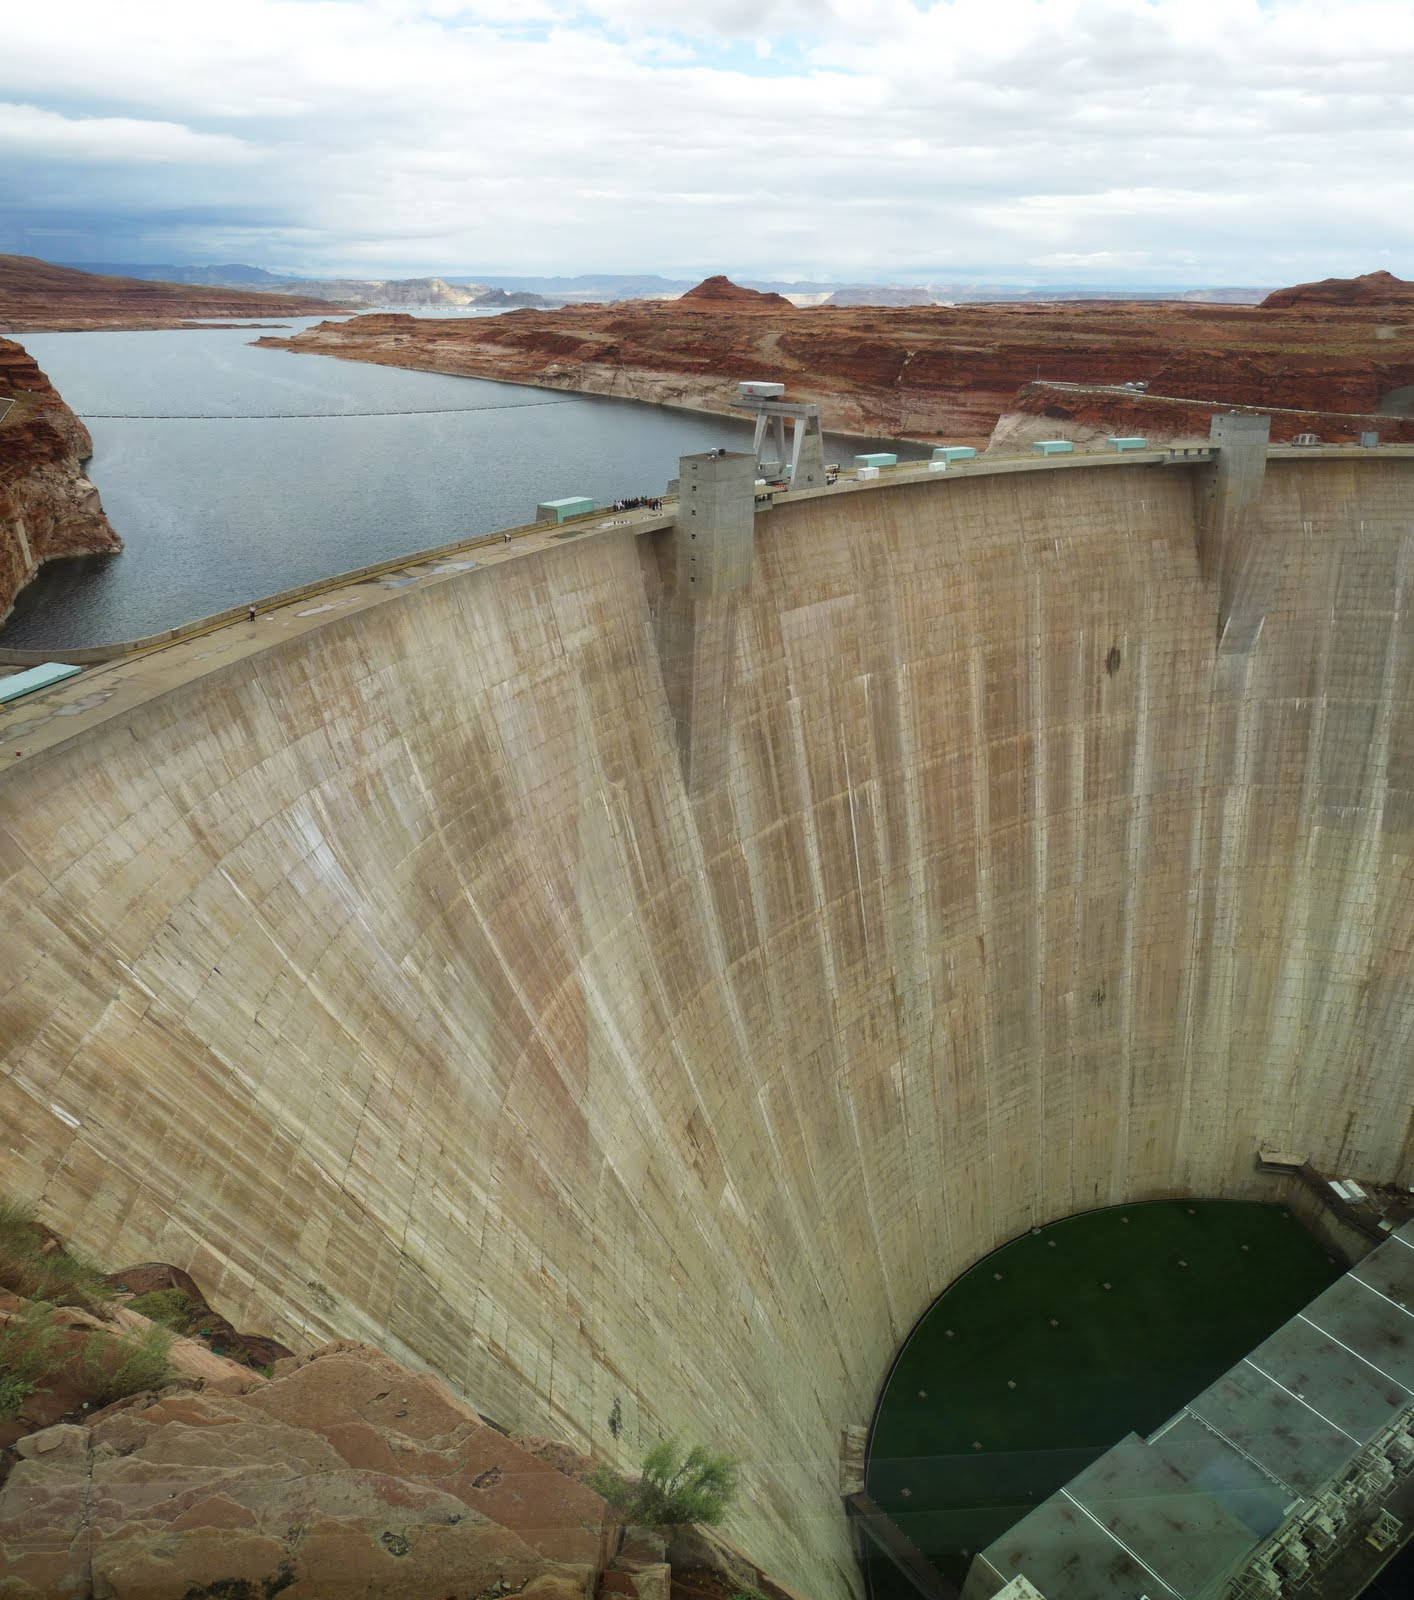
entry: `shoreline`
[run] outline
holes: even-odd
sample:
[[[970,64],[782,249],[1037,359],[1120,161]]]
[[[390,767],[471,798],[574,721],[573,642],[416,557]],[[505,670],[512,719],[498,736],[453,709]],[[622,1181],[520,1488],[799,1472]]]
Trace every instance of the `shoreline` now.
[[[377,365],[401,370],[425,372],[447,377],[500,383],[547,392],[621,401],[691,415],[707,415],[740,422],[747,420],[747,413],[705,404],[695,405],[577,385],[544,382],[522,377],[508,377],[499,373],[453,370],[439,365],[382,360],[375,356],[297,344],[295,339],[257,339],[249,343],[262,348],[280,350],[291,354],[321,356],[362,365]],[[866,441],[886,440],[930,449],[944,440],[944,436],[897,433],[882,427],[871,431],[826,425],[822,418],[822,432],[836,437]]]
[[[231,328],[270,329],[290,326],[288,322],[252,322],[244,317],[230,320],[210,318],[196,320],[193,316],[166,320],[156,319],[125,319],[110,321],[98,319],[50,319],[40,323],[25,323],[21,326],[0,324],[0,337],[18,339],[28,334],[103,332],[196,331]],[[322,313],[302,311],[286,313],[289,317],[316,317]],[[332,320],[325,314],[323,320]]]

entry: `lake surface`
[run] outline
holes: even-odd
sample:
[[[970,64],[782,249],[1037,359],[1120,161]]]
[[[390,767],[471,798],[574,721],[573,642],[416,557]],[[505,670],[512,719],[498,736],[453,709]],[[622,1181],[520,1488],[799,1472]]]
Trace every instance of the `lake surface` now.
[[[120,555],[50,563],[22,593],[0,636],[0,646],[59,650],[138,637],[372,562],[529,521],[538,502],[582,493],[606,504],[620,497],[661,494],[681,455],[718,446],[750,448],[751,424],[635,403],[377,366],[253,346],[258,330],[225,327],[185,330],[25,334],[18,337],[94,435],[95,453],[88,470],[127,549]],[[882,441],[827,439],[827,458],[843,460]],[[125,420],[100,413],[176,416],[185,420]],[[924,448],[898,446],[900,456],[926,457]],[[319,319],[289,320],[291,330]]]

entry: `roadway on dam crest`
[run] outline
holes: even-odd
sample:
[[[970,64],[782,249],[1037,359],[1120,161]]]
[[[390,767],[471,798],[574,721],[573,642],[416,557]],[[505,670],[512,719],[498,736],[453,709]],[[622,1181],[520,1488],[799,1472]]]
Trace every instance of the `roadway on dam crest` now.
[[[669,529],[544,530],[393,590],[363,583],[145,655],[100,666],[0,717],[0,1103],[8,1186],[97,1258],[166,1260],[192,1271],[227,1316],[300,1347],[330,1336],[363,1337],[436,1370],[505,1424],[556,1435],[630,1465],[669,1431],[742,1456],[746,1489],[730,1529],[769,1570],[819,1600],[858,1585],[838,1492],[839,1428],[864,1422],[896,1348],[927,1304],[983,1253],[1032,1226],[1100,1205],[1189,1193],[1280,1202],[1288,1189],[1253,1166],[1258,1144],[1307,1152],[1322,1169],[1411,1182],[1408,1063],[1414,1035],[1414,688],[1410,642],[1414,455],[1380,451],[1271,452],[1252,538],[1262,584],[1236,588],[1243,648],[1219,640],[1219,586],[1198,564],[1207,464],[1109,457],[880,480],[880,486],[791,496],[757,517],[753,578],[741,596],[724,780],[689,795],[658,649]]]
[[[403,588],[441,581],[574,540],[630,527],[636,535],[672,526],[671,499],[668,512],[639,511],[585,516],[556,529],[541,523],[456,542],[260,600],[256,624],[251,625],[243,607],[129,644],[72,650],[0,649],[0,670],[52,660],[72,660],[90,668],[82,677],[0,710],[0,761],[12,762],[72,738],[107,718],[227,664],[324,625],[334,614],[349,615],[389,601]],[[953,466],[951,482],[980,475],[1173,462],[1173,452],[1158,451],[1124,456],[1089,454],[1048,458],[984,458]],[[781,504],[823,494],[872,493],[912,481],[939,482],[924,466],[905,465],[879,480],[858,482],[847,476],[831,489],[775,494]],[[1201,452],[1186,449],[1179,462],[1191,463]]]

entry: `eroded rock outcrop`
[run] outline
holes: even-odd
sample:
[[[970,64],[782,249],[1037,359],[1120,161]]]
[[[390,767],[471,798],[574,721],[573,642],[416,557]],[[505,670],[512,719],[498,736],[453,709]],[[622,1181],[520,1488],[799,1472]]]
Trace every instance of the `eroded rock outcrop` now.
[[[0,424],[0,623],[10,614],[16,594],[46,560],[122,550],[122,542],[104,514],[98,492],[82,468],[93,449],[88,430],[61,399],[31,356],[16,343],[0,339],[0,404],[6,397],[15,401]]]
[[[259,1596],[499,1597],[519,1592],[543,1600],[586,1600],[600,1590],[632,1600],[669,1600],[662,1539],[645,1551],[623,1539],[615,1515],[585,1481],[592,1462],[549,1438],[514,1440],[426,1373],[413,1372],[370,1345],[339,1341],[299,1358],[271,1340],[239,1334],[213,1310],[191,1276],[161,1262],[132,1266],[105,1277],[27,1210],[0,1198],[0,1596],[13,1600],[63,1595],[73,1600],[239,1600]],[[279,1353],[272,1366],[253,1368],[249,1362]]]
[[[1144,381],[1152,393],[1209,406],[1253,405],[1313,413],[1372,414],[1414,382],[1414,319],[1395,317],[1383,298],[1281,308],[1200,303],[1118,302],[800,309],[717,278],[672,301],[576,307],[472,321],[368,317],[321,325],[290,339],[259,342],[393,365],[727,412],[741,378],[773,378],[820,402],[826,427],[842,431],[984,442],[1023,387],[1040,379],[1090,386]]]
[[[368,1345],[340,1343],[278,1364],[270,1381],[238,1369],[198,1391],[176,1386],[118,1403],[83,1424],[63,1423],[26,1437],[0,1494],[0,1591],[10,1600],[57,1595],[125,1600],[184,1600],[193,1595],[284,1594],[288,1600],[332,1600],[355,1594],[409,1600],[519,1593],[545,1600],[573,1600],[593,1594],[613,1552],[615,1529],[600,1497],[487,1424],[433,1377],[412,1372]]]

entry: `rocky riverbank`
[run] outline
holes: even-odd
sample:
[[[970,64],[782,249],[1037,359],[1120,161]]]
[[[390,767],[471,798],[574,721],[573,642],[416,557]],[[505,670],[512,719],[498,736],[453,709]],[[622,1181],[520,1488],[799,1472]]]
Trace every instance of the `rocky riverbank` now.
[[[122,550],[122,541],[104,514],[98,492],[83,470],[93,448],[88,430],[63,401],[30,355],[19,345],[0,338],[0,411],[6,399],[13,400],[0,424],[0,623],[10,614],[17,594],[45,561]]]

